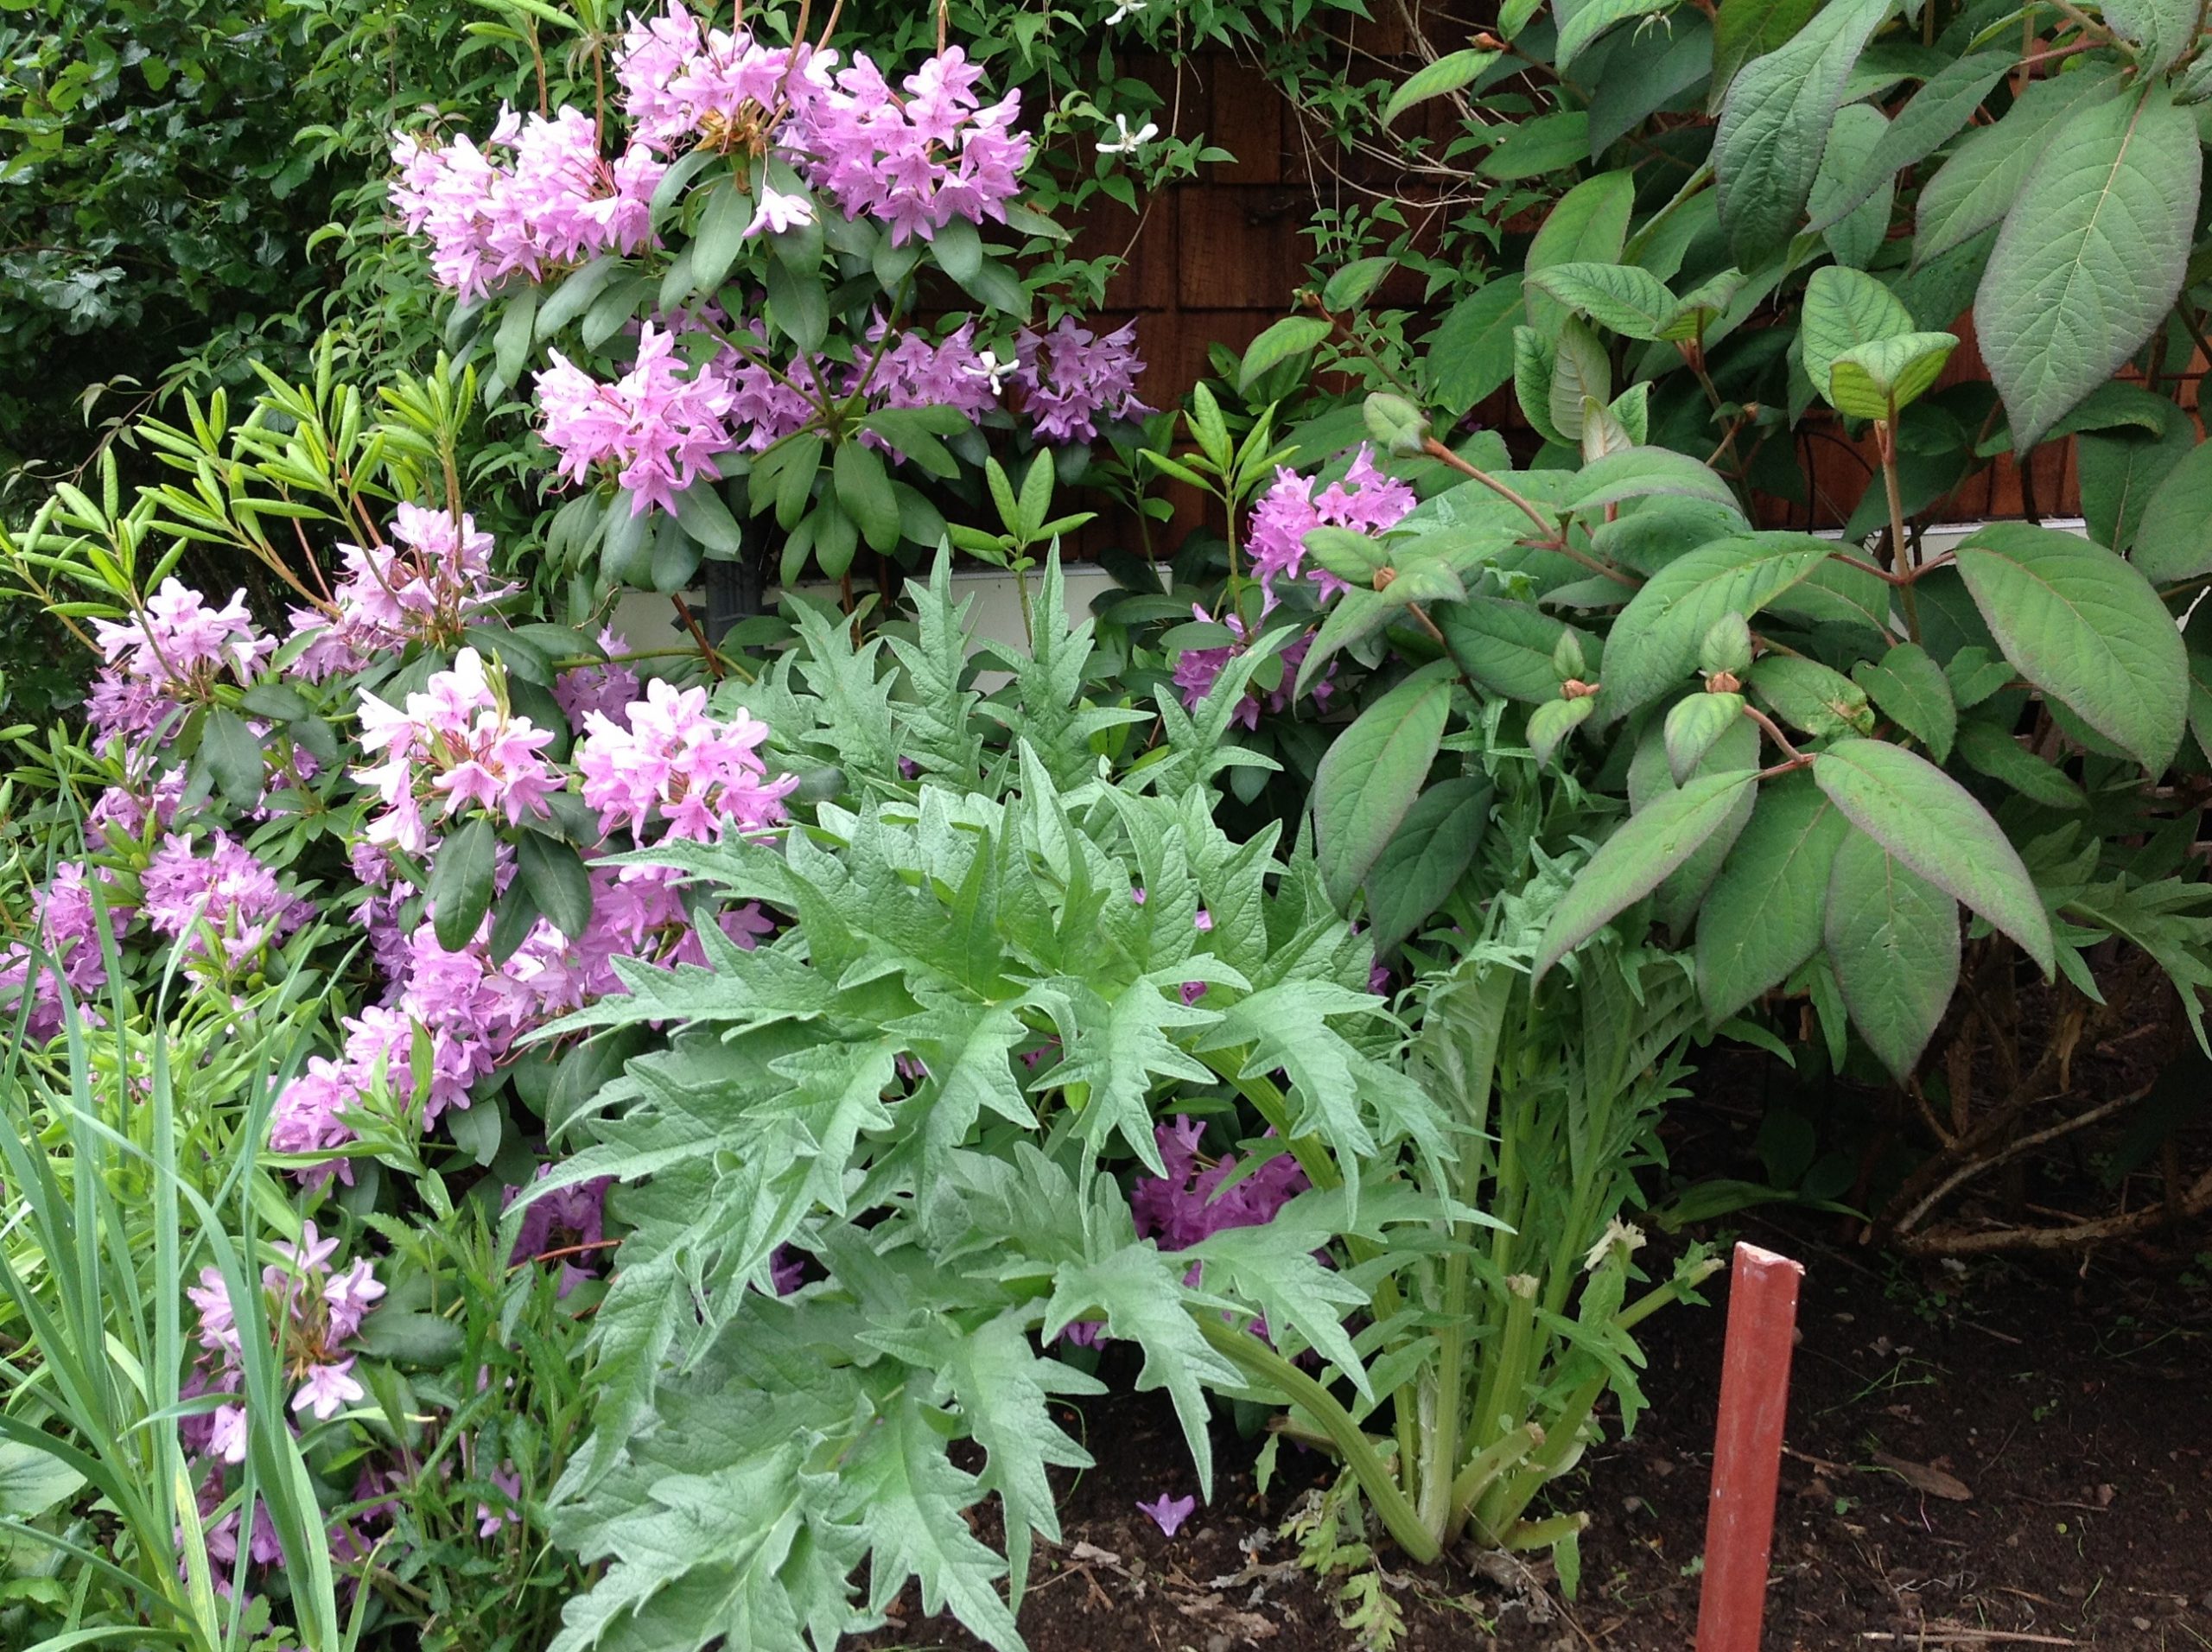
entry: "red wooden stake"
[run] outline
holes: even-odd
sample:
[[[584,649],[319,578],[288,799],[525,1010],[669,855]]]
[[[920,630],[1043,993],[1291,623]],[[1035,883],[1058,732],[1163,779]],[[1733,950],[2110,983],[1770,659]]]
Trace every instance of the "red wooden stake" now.
[[[1733,1257],[1696,1648],[1698,1652],[1759,1652],[1778,1475],[1802,1264],[1746,1243],[1738,1243]]]

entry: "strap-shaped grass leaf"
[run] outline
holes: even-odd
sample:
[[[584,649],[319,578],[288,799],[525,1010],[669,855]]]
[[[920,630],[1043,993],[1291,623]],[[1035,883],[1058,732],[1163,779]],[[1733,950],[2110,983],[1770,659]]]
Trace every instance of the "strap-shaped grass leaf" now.
[[[1882,714],[1926,746],[1938,763],[1947,761],[1957,728],[1957,709],[1950,684],[1943,670],[1919,644],[1906,642],[1891,648],[1879,663],[1863,661],[1853,667],[1852,676]]]
[[[2010,52],[1986,51],[1951,61],[1927,79],[1864,156],[1843,188],[1815,214],[1811,228],[1822,231],[1865,204],[1904,168],[1921,162],[1963,128],[1995,84],[2014,66],[2015,55]]]
[[[1330,337],[1333,323],[1320,316],[1294,315],[1280,319],[1264,330],[1246,350],[1236,377],[1239,391],[1248,391],[1255,381],[1275,365],[1309,352]]]
[[[1980,347],[2010,416],[2017,448],[2024,451],[2069,407],[2117,372],[2167,316],[2181,288],[2194,237],[2202,170],[2197,123],[2158,85],[2133,94],[2087,104],[2059,126],[2005,219],[1974,306]]]
[[[1580,262],[1616,262],[1621,257],[1635,194],[1634,175],[1624,169],[1603,173],[1580,183],[1562,196],[1531,242],[1523,266],[1529,275],[1560,264]],[[1568,315],[1565,307],[1542,293],[1529,289],[1524,295],[1527,321],[1547,335],[1555,333]]]
[[[1882,283],[1862,272],[1833,265],[1816,270],[1806,289],[1801,333],[1803,368],[1813,384],[1825,397],[1829,392],[1833,364],[1839,356],[1861,345],[1911,334],[1916,330],[1911,315]]]
[[[1532,272],[1528,278],[1529,285],[1610,331],[1624,337],[1646,341],[1658,340],[1678,303],[1665,284],[1648,271],[1632,265],[1586,261],[1560,264]]]
[[[1757,779],[1754,771],[1700,776],[1687,785],[1663,795],[1622,823],[1596,852],[1554,909],[1535,956],[1532,981],[1540,981],[1552,966],[1619,913],[1649,894],[1723,827]]]
[[[2017,852],[1993,817],[1961,786],[1925,759],[1897,747],[1872,740],[1847,739],[1814,757],[1812,769],[1815,780],[1848,820],[1915,872],[1962,902],[2018,942],[2049,976],[2054,966],[2052,936],[2044,903]]]
[[[1388,953],[1414,931],[1444,900],[1470,865],[1487,824],[1493,789],[1486,783],[1469,777],[1452,777],[1423,791],[1374,864],[1365,882],[1370,931],[1377,953]]]
[[[1958,904],[1948,893],[1921,878],[1866,835],[1851,831],[1834,856],[1824,926],[1827,949],[1853,1024],[1873,1052],[1902,1083],[1909,1078],[1947,1009],[1957,984],[1961,952]]]
[[[2161,582],[2187,580],[2212,570],[2212,442],[2198,445],[2177,464],[2151,495],[2136,531],[2131,554],[2133,565],[2148,579]]]
[[[1720,215],[1736,263],[1748,267],[1783,245],[1797,226],[1819,167],[1852,68],[1872,33],[1889,16],[1892,0],[1832,0],[1784,45],[1747,65],[1734,79],[1721,103],[1713,153]]]
[[[1856,346],[1836,355],[1831,364],[1827,396],[1832,405],[1850,417],[1895,420],[1897,412],[1932,388],[1959,341],[1948,332],[1914,332]]]
[[[1599,714],[1607,721],[1638,708],[1682,681],[1693,669],[1701,641],[1713,623],[1726,613],[1751,615],[1805,577],[1831,553],[1831,546],[1809,536],[1770,532],[1734,536],[1688,551],[1659,569],[1643,587],[1616,620],[1608,645]]]
[[[1808,776],[1800,772],[1761,787],[1756,807],[1698,912],[1695,964],[1700,994],[1709,1020],[1717,1025],[1782,982],[1814,955],[1821,943],[1831,863],[1847,829],[1841,815]]]
[[[1332,743],[1316,773],[1313,799],[1317,861],[1330,897],[1341,909],[1346,905],[1411,809],[1439,749],[1450,706],[1452,683],[1442,662],[1417,673],[1373,703]]]
[[[2139,571],[2113,552],[2073,535],[2015,522],[1986,526],[1961,545],[1956,553],[1961,574],[2003,652],[2027,679],[2063,702],[2094,729],[2127,751],[2155,775],[2171,763],[2184,731],[2187,693],[2186,650],[2171,616]]]
[[[2057,124],[2080,103],[2101,98],[2111,90],[2116,75],[2109,71],[2094,70],[2035,80],[1994,125],[1973,130],[1923,187],[1916,206],[1913,264],[1923,266],[2002,221]]]

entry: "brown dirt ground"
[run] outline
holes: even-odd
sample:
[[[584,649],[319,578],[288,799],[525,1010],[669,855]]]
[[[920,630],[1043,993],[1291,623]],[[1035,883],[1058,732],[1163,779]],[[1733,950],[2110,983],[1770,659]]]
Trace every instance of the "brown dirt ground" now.
[[[1829,1217],[1742,1217],[1744,1234],[1807,1263],[1767,1618],[1770,1652],[2060,1647],[2177,1652],[2212,1645],[2212,1232],[2181,1236],[2179,1247],[2059,1265],[1908,1263],[1841,1242]],[[1358,1644],[1274,1531],[1319,1462],[1291,1465],[1267,1498],[1253,1490],[1250,1444],[1221,1430],[1217,1495],[1171,1541],[1134,1509],[1139,1498],[1196,1489],[1173,1418],[1154,1399],[1091,1401],[1083,1427],[1100,1465],[1067,1486],[1065,1546],[1039,1552],[1020,1623],[1033,1652],[1349,1652]],[[1726,1290],[1710,1309],[1673,1310],[1648,1326],[1649,1411],[1632,1439],[1594,1448],[1573,1483],[1573,1498],[1592,1513],[1580,1599],[1565,1603],[1541,1576],[1459,1563],[1387,1573],[1407,1621],[1407,1652],[1681,1652],[1692,1643]],[[965,1651],[977,1644],[946,1622],[916,1620],[911,1595],[903,1617],[863,1646]]]

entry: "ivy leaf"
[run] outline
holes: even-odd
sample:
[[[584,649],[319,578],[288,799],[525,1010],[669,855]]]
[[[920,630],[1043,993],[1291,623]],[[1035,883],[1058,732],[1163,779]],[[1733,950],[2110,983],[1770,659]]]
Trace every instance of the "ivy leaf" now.
[[[1852,831],[1835,854],[1827,893],[1825,933],[1827,949],[1854,1026],[1900,1083],[1907,1083],[1945,1013],[1956,987],[1961,951],[1957,903],[1950,895],[1912,873],[1869,836]]]
[[[498,840],[489,820],[480,814],[445,838],[436,854],[427,893],[433,916],[434,933],[441,947],[450,953],[461,950],[473,937],[489,907],[494,892]]]
[[[1409,936],[1434,912],[1464,874],[1480,844],[1489,816],[1493,788],[1471,776],[1450,777],[1425,791],[1410,809],[1365,879],[1367,914],[1371,935],[1377,954],[1388,954]]]
[[[1716,620],[1731,613],[1748,617],[1804,579],[1831,554],[1827,543],[1802,535],[1769,532],[1730,537],[1685,553],[1660,569],[1640,589],[1616,620],[1606,649],[1598,715],[1605,721],[1637,709],[1681,682],[1693,670],[1702,639]]]
[[[2082,106],[2058,129],[2006,216],[1974,303],[1979,346],[2010,416],[2017,449],[2024,451],[2091,389],[2108,380],[2167,316],[2181,288],[2194,237],[2202,164],[2197,124],[2162,86],[2152,83],[2133,94]]]
[[[1344,910],[1411,809],[1440,747],[1452,697],[1449,671],[1433,666],[1416,673],[1376,702],[1332,741],[1315,775],[1313,800],[1317,861],[1332,900]]]
[[[1948,677],[1920,645],[1906,641],[1891,649],[1879,662],[1860,661],[1851,674],[1878,708],[1903,729],[1923,742],[1938,764],[1947,762],[1957,727],[1957,708]]]
[[[1847,829],[1843,817],[1808,775],[1789,774],[1761,788],[1757,805],[1700,907],[1696,928],[1695,965],[1699,992],[1710,1024],[1719,1025],[1787,979],[1812,956],[1821,944],[1831,864]]]
[[[1847,819],[1913,872],[1944,890],[2014,938],[2049,976],[2055,962],[2051,931],[2044,905],[2020,858],[1999,827],[1962,787],[1927,760],[1902,748],[1871,740],[1847,738],[1812,759],[1814,778]]]
[[[1961,575],[2005,655],[2029,680],[2058,699],[2097,732],[2126,749],[2153,774],[2162,773],[2178,748],[2186,721],[2188,672],[2185,646],[2170,613],[2141,574],[2124,559],[2078,537],[2022,523],[1986,526],[1961,545],[1956,554]]]
[[[1804,208],[1852,68],[1873,32],[1889,16],[1893,0],[1830,0],[1786,44],[1746,65],[1734,78],[1721,102],[1713,153],[1720,218],[1736,264],[1749,269],[1786,244]]]
[[[1592,856],[1555,907],[1536,950],[1532,970],[1532,986],[1560,959],[1621,912],[1647,895],[1720,829],[1758,778],[1747,770],[1702,776],[1659,798],[1621,824]]]

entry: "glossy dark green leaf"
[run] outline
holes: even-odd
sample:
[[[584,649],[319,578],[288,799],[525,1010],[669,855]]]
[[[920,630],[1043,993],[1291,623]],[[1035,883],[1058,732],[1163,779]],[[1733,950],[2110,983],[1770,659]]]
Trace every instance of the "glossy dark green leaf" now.
[[[593,908],[593,893],[588,872],[576,850],[567,843],[532,830],[521,834],[516,843],[518,875],[525,882],[541,914],[572,940],[582,937],[589,922]]]
[[[494,894],[498,839],[489,821],[479,814],[447,836],[438,847],[427,891],[437,943],[448,952],[461,950],[474,937]]]
[[[1387,954],[1418,929],[1443,901],[1471,862],[1487,823],[1493,791],[1487,783],[1468,777],[1452,777],[1425,791],[1408,811],[1365,880],[1370,932],[1377,953]]]

